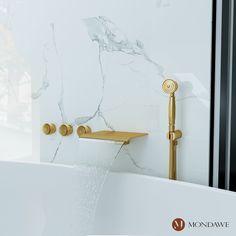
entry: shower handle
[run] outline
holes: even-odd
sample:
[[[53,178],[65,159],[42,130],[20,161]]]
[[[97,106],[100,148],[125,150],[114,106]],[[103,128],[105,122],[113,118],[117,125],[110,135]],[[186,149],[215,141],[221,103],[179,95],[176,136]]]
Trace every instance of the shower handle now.
[[[167,138],[169,141],[169,179],[176,180],[177,171],[176,170],[176,147],[178,143],[179,142],[176,141],[182,137],[182,133],[180,130],[176,130],[175,127],[176,112],[176,108],[175,93],[178,88],[178,84],[174,81],[169,79],[164,81],[162,86],[163,90],[165,93],[170,94],[169,100],[168,113],[169,127],[169,131],[167,134]]]

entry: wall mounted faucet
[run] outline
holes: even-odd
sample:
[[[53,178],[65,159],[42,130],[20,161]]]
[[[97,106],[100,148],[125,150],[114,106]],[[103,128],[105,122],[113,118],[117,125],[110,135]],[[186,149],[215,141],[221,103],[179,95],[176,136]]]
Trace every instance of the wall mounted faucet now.
[[[182,133],[180,130],[176,130],[175,127],[176,109],[175,92],[177,91],[178,87],[178,86],[177,82],[170,79],[168,79],[163,82],[162,87],[162,88],[164,92],[170,95],[169,100],[168,114],[169,120],[169,132],[167,133],[167,137],[170,143],[169,152],[169,179],[176,180],[176,147],[178,143],[177,140],[181,138],[182,137]]]
[[[86,125],[82,125],[78,127],[77,132],[77,133],[80,138],[95,139],[106,140],[118,142],[122,142],[124,144],[129,144],[129,142],[133,139],[147,135],[147,133],[125,132],[117,131],[108,131],[106,130],[94,132],[93,133],[90,127]]]
[[[73,132],[73,126],[69,124],[62,124],[59,129],[59,133],[63,136],[68,136],[72,134]]]
[[[52,123],[45,123],[42,128],[43,133],[47,135],[51,135],[55,133],[56,131],[56,125]]]
[[[68,136],[72,134],[73,132],[73,126],[69,124],[62,124],[59,128],[59,133],[63,136]],[[51,135],[55,133],[56,131],[56,125],[52,123],[45,123],[44,125],[43,123],[42,130],[45,135]]]
[[[105,130],[93,132],[92,131],[90,127],[86,125],[80,125],[77,129],[77,133],[80,138],[94,139],[107,140],[118,142],[122,142],[124,144],[129,144],[129,142],[133,139],[144,136],[149,135],[146,133],[129,132],[123,131],[125,132],[117,131],[113,131]],[[72,134],[73,132],[73,126],[69,124],[62,124],[59,128],[59,133],[63,136],[68,136]],[[43,133],[47,135],[50,135],[55,133],[56,132],[56,128],[55,124],[51,123],[45,123],[42,128]]]

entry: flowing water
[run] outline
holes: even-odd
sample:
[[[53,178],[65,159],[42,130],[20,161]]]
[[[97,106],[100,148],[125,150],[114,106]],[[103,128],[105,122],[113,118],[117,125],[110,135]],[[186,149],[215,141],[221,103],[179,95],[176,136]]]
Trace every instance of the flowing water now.
[[[74,168],[77,169],[75,179],[79,181],[79,182],[76,186],[75,192],[77,193],[77,196],[75,195],[73,211],[74,217],[72,218],[78,221],[77,225],[76,223],[72,224],[73,226],[69,235],[74,236],[83,236],[87,235],[91,232],[96,209],[97,204],[103,188],[105,181],[113,163],[116,158],[119,154],[124,144],[101,143],[97,145],[101,146],[99,153],[94,157],[94,153],[90,155],[89,149],[86,147],[86,143],[82,143],[81,145],[81,149],[83,145],[84,150],[87,150],[87,155],[82,155],[82,157],[77,159],[78,161]],[[107,145],[112,146],[112,151],[113,155],[109,152],[102,151]],[[91,146],[95,145],[88,141],[87,145]]]

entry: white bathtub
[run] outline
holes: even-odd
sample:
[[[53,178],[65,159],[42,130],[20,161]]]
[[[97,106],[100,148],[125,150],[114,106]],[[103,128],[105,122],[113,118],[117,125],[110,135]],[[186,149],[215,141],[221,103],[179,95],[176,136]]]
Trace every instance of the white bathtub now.
[[[110,173],[105,183],[97,208],[92,234],[100,235],[156,235],[160,236],[177,235],[200,235],[220,236],[236,235],[236,193],[190,184],[150,177],[124,173]],[[0,162],[0,236],[80,236],[81,228],[85,227],[90,207],[85,200],[91,199],[88,181],[88,176],[82,170],[67,166],[61,166],[46,164],[39,164]],[[185,222],[185,228],[180,232],[174,230],[183,224],[177,220],[172,227],[172,221],[176,218],[182,218]],[[216,227],[216,225],[223,225],[223,227]]]

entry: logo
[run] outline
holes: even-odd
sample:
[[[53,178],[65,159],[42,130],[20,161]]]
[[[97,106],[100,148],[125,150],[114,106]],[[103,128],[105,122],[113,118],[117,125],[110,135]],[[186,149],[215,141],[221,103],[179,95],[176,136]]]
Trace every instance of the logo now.
[[[189,228],[229,228],[230,226],[229,222],[217,221],[209,221],[205,222],[201,221],[196,221],[194,222],[189,222],[188,225]]]
[[[230,222],[226,221],[198,221],[200,220],[194,221],[186,221],[181,218],[177,218],[172,221],[172,227],[174,230],[179,232],[180,231],[184,230],[185,228],[192,229],[200,229],[213,228],[215,229],[224,228],[226,229],[230,227]]]
[[[185,227],[185,221],[184,220],[180,218],[177,218],[173,220],[172,223],[172,228],[176,231],[182,231]]]

